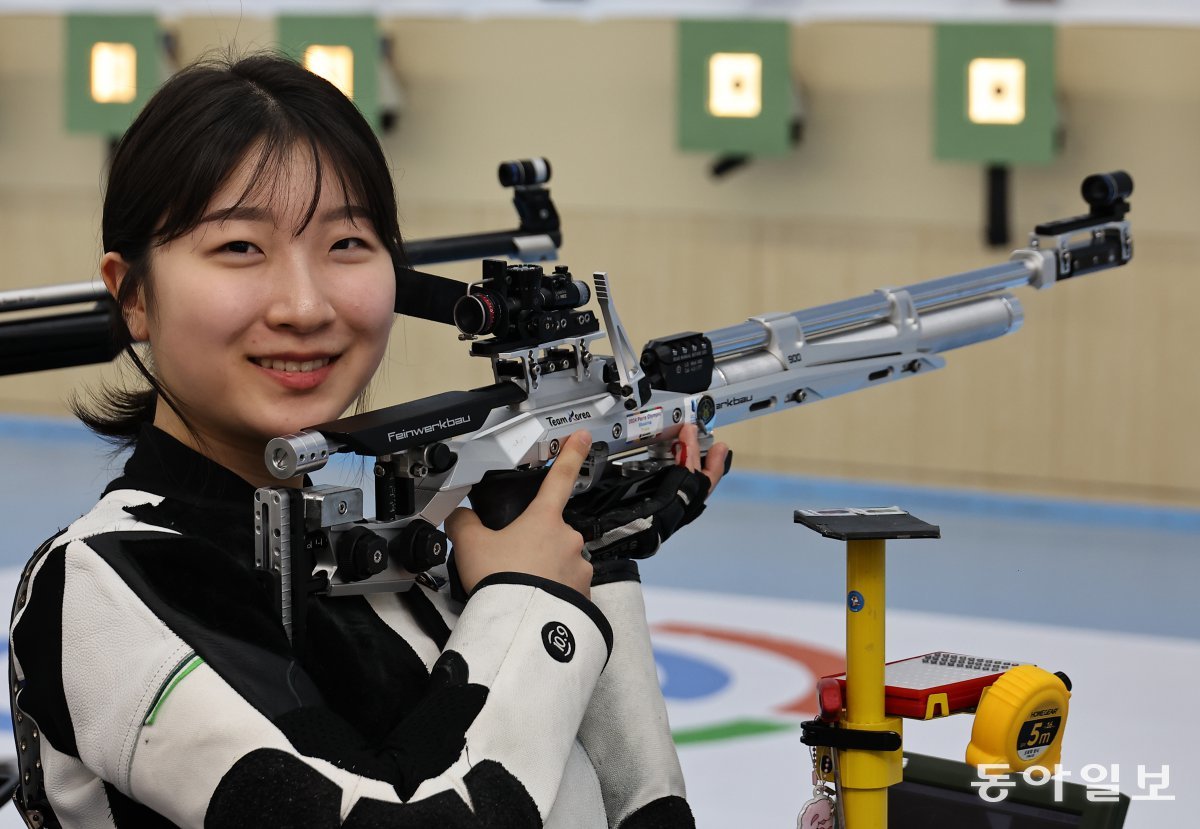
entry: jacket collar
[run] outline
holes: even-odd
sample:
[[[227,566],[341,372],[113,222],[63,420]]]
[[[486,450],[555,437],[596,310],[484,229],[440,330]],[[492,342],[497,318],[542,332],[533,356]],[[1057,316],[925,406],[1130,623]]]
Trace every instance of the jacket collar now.
[[[251,515],[255,487],[233,472],[189,447],[155,426],[146,423],[140,433],[134,451],[125,466],[123,474],[108,485],[105,494],[117,489],[139,489],[207,508],[234,508]]]

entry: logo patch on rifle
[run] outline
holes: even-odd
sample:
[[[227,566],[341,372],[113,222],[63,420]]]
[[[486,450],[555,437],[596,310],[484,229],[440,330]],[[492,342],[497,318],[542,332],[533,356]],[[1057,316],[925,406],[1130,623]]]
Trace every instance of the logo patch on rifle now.
[[[573,410],[566,415],[560,416],[547,416],[548,424],[553,427],[563,426],[572,423],[592,419],[592,413],[586,410],[577,412]]]
[[[560,622],[549,622],[542,628],[542,642],[548,654],[557,661],[564,663],[570,662],[574,655],[576,646],[574,636],[566,625]]]
[[[625,433],[627,442],[634,442],[655,437],[663,432],[663,411],[661,407],[657,407],[651,410],[637,413],[627,416]]]
[[[753,400],[753,395],[747,395],[743,396],[737,396],[725,399],[725,400],[718,402],[716,407],[718,410],[724,408],[738,405],[749,402]]]
[[[448,417],[419,426],[398,431],[392,431],[387,433],[388,440],[394,443],[418,436],[427,435],[457,426],[470,423],[471,419],[468,415],[457,417]]]

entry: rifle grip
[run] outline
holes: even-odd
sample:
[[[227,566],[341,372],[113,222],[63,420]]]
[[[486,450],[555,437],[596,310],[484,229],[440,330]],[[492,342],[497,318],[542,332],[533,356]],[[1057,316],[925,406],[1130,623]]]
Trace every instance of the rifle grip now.
[[[535,498],[548,471],[547,467],[541,469],[493,471],[487,473],[471,490],[470,496],[471,506],[485,526],[492,530],[501,530],[522,514]]]
[[[470,495],[471,506],[484,526],[492,530],[501,530],[522,514],[536,496],[549,467],[543,469],[492,471],[486,473],[481,480],[473,486]],[[452,599],[465,604],[468,597],[459,578],[451,550],[447,564]]]

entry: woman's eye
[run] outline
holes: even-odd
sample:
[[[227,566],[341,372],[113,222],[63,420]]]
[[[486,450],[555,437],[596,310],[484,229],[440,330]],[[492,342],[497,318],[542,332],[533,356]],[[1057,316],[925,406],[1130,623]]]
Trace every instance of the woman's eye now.
[[[347,237],[339,240],[332,245],[332,250],[366,249],[368,245],[363,239],[355,237]]]
[[[226,243],[219,249],[223,252],[229,252],[237,254],[247,254],[260,252],[258,247],[252,243],[240,240]]]

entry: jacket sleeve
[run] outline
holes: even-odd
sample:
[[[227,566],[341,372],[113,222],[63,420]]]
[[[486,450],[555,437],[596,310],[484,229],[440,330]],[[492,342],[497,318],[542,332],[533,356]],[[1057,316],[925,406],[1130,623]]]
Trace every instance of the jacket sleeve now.
[[[579,724],[609,652],[612,632],[597,607],[564,586],[505,573],[479,585],[434,668],[426,696],[415,713],[429,736],[440,727],[459,731],[441,744],[438,773],[419,779],[394,780],[423,748],[407,737],[415,721],[409,716],[373,756],[322,702],[310,680],[279,644],[249,632],[261,629],[263,608],[231,578],[222,614],[202,617],[186,600],[166,601],[150,579],[186,578],[189,540],[157,532],[127,532],[71,541],[48,552],[38,565],[13,624],[12,653],[19,681],[18,706],[41,727],[45,793],[62,825],[175,825],[192,827],[436,825],[450,827],[540,827],[551,807]],[[186,583],[174,595],[187,596]]]
[[[613,653],[599,680],[582,723],[579,736],[598,773],[610,827],[624,829],[690,829],[696,825],[686,801],[683,777],[673,740],[652,651],[643,598],[635,564],[622,561],[626,575],[592,586],[592,598],[611,622],[614,633]]]

